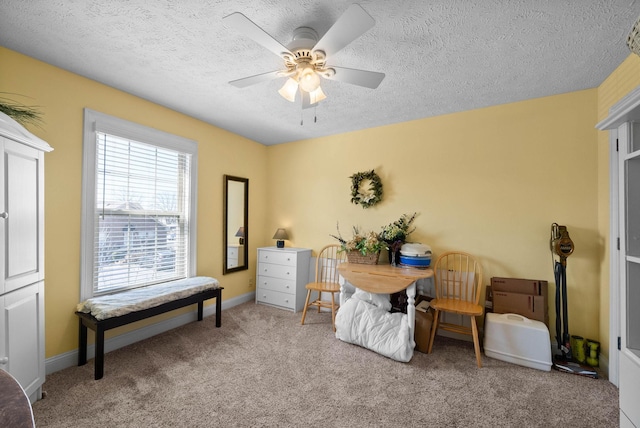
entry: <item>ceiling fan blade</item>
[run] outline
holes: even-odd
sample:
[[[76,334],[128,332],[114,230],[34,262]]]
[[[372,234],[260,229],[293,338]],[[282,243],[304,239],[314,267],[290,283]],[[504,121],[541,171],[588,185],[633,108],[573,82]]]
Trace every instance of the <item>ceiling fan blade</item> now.
[[[223,18],[224,22],[233,27],[240,33],[251,39],[282,58],[284,53],[293,56],[289,49],[276,40],[256,24],[240,12],[235,12]]]
[[[320,50],[324,51],[327,57],[330,57],[342,49],[356,39],[375,25],[375,21],[362,7],[357,4],[352,4],[340,17],[320,40],[316,44],[312,50]]]
[[[244,88],[256,84],[275,79],[281,77],[280,71],[274,71],[252,76],[239,79],[228,82],[234,86],[240,88]]]
[[[384,73],[340,67],[331,66],[330,68],[335,69],[335,74],[323,76],[328,79],[347,83],[374,89],[376,89],[385,77]]]

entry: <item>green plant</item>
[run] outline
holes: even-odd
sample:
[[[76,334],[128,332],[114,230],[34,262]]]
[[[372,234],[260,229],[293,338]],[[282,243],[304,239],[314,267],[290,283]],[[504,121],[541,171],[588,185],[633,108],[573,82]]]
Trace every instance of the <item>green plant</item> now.
[[[397,245],[405,242],[410,234],[415,231],[415,227],[412,227],[414,221],[417,216],[417,213],[410,214],[404,214],[397,220],[383,227],[379,238],[390,245]]]
[[[28,124],[40,126],[42,122],[42,113],[34,107],[25,105],[14,101],[6,97],[0,96],[0,111],[24,126]],[[0,94],[6,94],[8,93],[0,92]]]
[[[357,226],[353,226],[353,236],[351,239],[347,240],[342,237],[339,229],[339,225],[337,225],[337,235],[329,235],[331,236],[339,241],[341,245],[341,251],[358,251],[363,255],[374,254],[379,252],[384,249],[388,249],[386,243],[380,239],[379,235],[372,231],[362,233]]]

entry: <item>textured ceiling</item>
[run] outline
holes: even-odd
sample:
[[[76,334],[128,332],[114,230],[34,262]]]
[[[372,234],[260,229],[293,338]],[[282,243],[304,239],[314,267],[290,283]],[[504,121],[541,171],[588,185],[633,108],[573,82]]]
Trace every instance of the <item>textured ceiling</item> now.
[[[630,54],[625,40],[640,11],[640,0],[363,0],[358,2],[375,20],[377,25],[327,61],[331,65],[382,72],[387,75],[376,90],[323,79],[322,86],[328,97],[316,107],[302,111],[300,104],[287,102],[277,92],[285,78],[242,89],[228,85],[229,81],[282,68],[282,59],[223,23],[221,18],[239,10],[285,46],[290,42],[295,27],[310,26],[322,36],[353,1],[267,0],[0,0],[0,45],[173,109],[267,145],[323,136],[493,105],[596,87]]]

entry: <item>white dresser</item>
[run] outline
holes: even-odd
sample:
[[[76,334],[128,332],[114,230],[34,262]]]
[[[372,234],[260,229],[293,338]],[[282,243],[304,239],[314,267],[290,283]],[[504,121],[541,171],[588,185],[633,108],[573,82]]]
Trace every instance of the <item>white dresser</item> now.
[[[32,403],[42,396],[41,386],[45,380],[44,317],[44,153],[53,150],[47,143],[35,136],[4,114],[0,112],[0,151],[2,158],[0,165],[0,369],[7,371],[19,382]]]
[[[258,262],[256,288],[256,303],[262,303],[297,312],[303,309],[306,297],[305,285],[309,282],[309,267],[311,256],[311,249],[299,248],[287,248],[265,247],[258,249]]]
[[[244,245],[234,244],[236,245],[227,245],[227,269],[233,268],[244,265]]]

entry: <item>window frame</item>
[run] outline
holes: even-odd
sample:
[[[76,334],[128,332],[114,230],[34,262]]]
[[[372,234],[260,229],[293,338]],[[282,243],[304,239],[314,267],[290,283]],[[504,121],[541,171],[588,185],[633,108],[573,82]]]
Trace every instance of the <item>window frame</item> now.
[[[189,242],[187,250],[188,254],[187,277],[195,276],[197,268],[197,157],[198,152],[197,142],[192,140],[122,119],[85,108],[84,113],[83,136],[82,197],[81,238],[81,263],[80,296],[81,302],[94,296],[94,254],[95,244],[96,170],[96,133],[101,132],[136,141],[154,146],[181,152],[191,156],[191,164],[189,188],[189,197],[190,205],[188,210],[189,226],[188,238]],[[96,293],[95,295],[115,294],[124,290]]]

